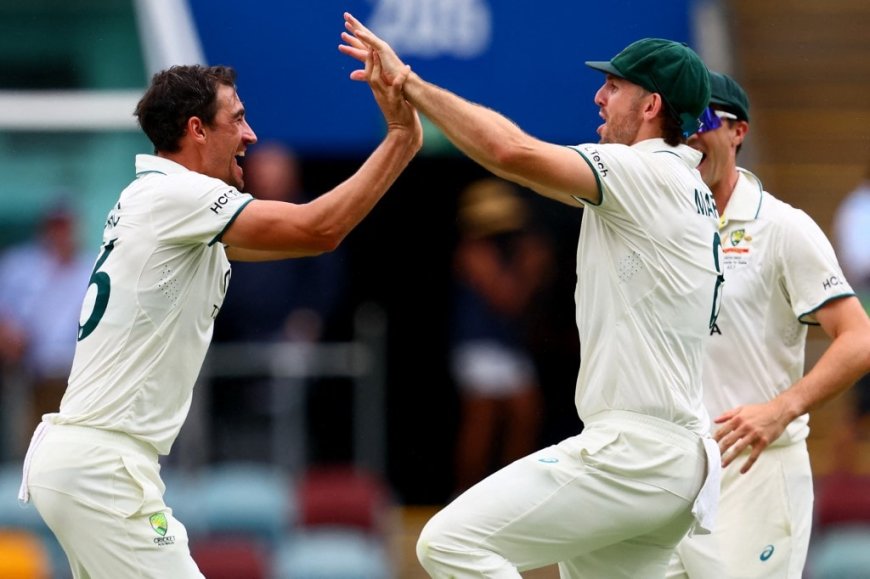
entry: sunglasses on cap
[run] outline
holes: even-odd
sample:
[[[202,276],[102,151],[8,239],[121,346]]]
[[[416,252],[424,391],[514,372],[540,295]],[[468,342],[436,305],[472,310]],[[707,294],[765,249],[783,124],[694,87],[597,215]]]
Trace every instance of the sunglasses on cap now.
[[[699,134],[711,131],[719,128],[722,124],[722,119],[727,119],[736,120],[739,118],[734,114],[720,110],[716,110],[711,107],[707,107],[702,113],[698,120],[700,126],[696,132]]]

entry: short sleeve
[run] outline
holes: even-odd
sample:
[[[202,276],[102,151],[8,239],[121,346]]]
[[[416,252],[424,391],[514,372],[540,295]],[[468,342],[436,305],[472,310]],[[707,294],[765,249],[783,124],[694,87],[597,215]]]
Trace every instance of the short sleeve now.
[[[573,147],[589,165],[595,173],[601,195],[600,203],[596,205],[586,204],[596,213],[606,220],[618,223],[642,224],[661,212],[661,206],[670,189],[657,172],[655,162],[665,166],[671,158],[679,163],[679,158],[671,153],[663,151],[656,153],[642,153],[629,146],[618,144],[584,144]],[[659,194],[651,195],[647,192],[655,190]]]
[[[854,295],[854,291],[847,281],[837,260],[833,247],[818,225],[803,211],[790,208],[789,215],[782,218],[779,223],[782,232],[779,249],[782,271],[781,284],[789,297],[794,314],[800,322],[808,324],[817,324],[813,313],[833,299]]]
[[[219,180],[193,173],[188,173],[168,178],[167,186],[161,189],[155,202],[152,217],[155,223],[155,229],[160,239],[170,242],[206,243],[210,245],[219,240],[224,231],[232,222],[247,203],[253,200],[251,195],[240,191]]]

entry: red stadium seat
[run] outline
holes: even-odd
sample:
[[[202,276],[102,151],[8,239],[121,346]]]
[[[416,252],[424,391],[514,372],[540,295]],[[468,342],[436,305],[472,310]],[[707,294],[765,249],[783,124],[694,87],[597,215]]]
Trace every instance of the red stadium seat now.
[[[191,553],[204,576],[210,579],[265,579],[271,576],[269,557],[264,548],[257,542],[244,537],[235,537],[225,536],[218,539],[205,539],[196,541],[191,544]]]
[[[352,527],[379,534],[385,533],[390,502],[390,492],[386,485],[374,474],[349,466],[332,466],[328,467],[313,467],[304,473],[298,487],[297,496],[300,517],[299,524],[303,527],[327,526],[332,527]]]

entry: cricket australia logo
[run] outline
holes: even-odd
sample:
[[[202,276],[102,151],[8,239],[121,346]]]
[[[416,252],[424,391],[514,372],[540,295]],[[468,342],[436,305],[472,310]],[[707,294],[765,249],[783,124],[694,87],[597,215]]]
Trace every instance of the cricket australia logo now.
[[[740,244],[740,243],[745,237],[745,229],[740,229],[731,232],[730,237],[730,241],[732,246],[736,246]]]
[[[164,512],[153,513],[149,518],[149,522],[152,528],[159,536],[154,538],[153,541],[157,546],[167,546],[175,544],[175,535],[166,536],[168,529],[168,521]]]
[[[162,537],[166,535],[168,528],[168,522],[164,512],[160,512],[153,514],[149,517],[149,521],[152,528],[156,533]]]

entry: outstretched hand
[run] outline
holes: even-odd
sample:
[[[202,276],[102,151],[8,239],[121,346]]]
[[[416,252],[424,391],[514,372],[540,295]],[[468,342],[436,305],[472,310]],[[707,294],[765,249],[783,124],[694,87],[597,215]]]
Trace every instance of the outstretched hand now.
[[[417,111],[405,98],[402,90],[405,81],[410,73],[410,66],[404,65],[395,71],[389,83],[385,81],[379,52],[372,50],[361,51],[365,68],[359,74],[359,80],[365,80],[369,85],[376,101],[384,117],[388,130],[408,131],[417,148],[422,145],[423,134],[422,127]]]
[[[410,72],[410,68],[401,61],[389,44],[377,36],[347,11],[344,15],[346,32],[342,32],[341,37],[345,44],[339,45],[339,51],[365,64],[368,53],[375,52],[380,61],[381,79],[386,85],[402,84]],[[354,80],[370,82],[369,67],[365,69],[353,71],[349,77]]]

